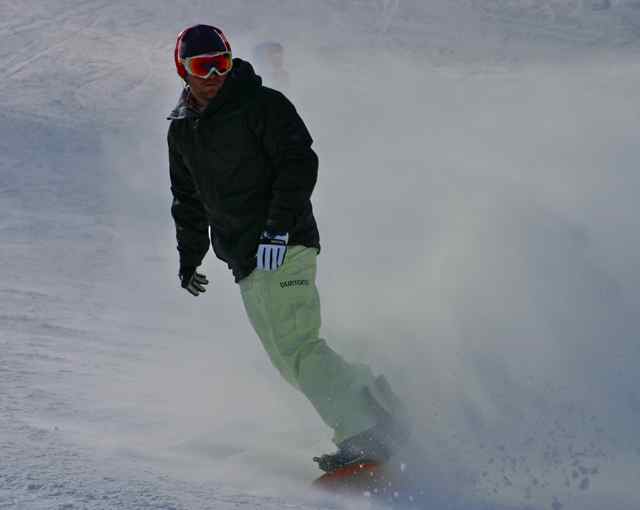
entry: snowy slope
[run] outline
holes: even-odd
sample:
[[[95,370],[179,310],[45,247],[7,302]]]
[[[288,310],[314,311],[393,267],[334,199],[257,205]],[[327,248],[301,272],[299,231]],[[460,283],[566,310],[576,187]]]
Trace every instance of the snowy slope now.
[[[638,330],[640,237],[637,222],[639,90],[640,4],[632,0],[613,0],[609,9],[589,0],[403,0],[131,1],[33,0],[0,2],[0,60],[0,214],[0,508],[39,509],[320,508],[349,506],[310,495],[304,489],[317,473],[309,458],[331,448],[328,435],[307,403],[283,384],[268,364],[245,318],[236,287],[226,269],[209,254],[204,266],[214,283],[207,296],[193,300],[177,286],[173,227],[170,218],[164,118],[180,91],[170,58],[176,31],[197,20],[225,27],[238,54],[250,59],[254,44],[275,37],[285,44],[293,98],[311,130],[321,159],[321,178],[314,198],[323,238],[319,282],[324,301],[324,335],[348,357],[368,359],[400,388],[414,411],[434,508],[541,509],[639,508],[640,400]]]

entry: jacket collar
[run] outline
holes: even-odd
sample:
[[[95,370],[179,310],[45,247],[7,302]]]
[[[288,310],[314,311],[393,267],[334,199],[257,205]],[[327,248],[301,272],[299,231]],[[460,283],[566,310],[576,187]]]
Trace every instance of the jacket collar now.
[[[190,118],[195,118],[200,117],[201,113],[196,106],[188,85],[185,85],[181,93],[178,103],[167,117],[167,120],[180,120]]]

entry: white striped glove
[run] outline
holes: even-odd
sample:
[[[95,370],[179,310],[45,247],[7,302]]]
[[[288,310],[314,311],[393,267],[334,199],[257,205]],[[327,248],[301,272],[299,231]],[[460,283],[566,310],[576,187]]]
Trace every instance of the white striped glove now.
[[[277,271],[284,262],[287,250],[287,245],[289,237],[288,233],[274,233],[266,231],[262,234],[256,255],[257,263],[257,269],[264,271]]]

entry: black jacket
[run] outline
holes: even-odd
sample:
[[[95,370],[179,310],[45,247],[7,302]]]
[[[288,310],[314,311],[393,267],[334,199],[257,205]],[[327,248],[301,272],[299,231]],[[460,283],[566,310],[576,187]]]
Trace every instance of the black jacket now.
[[[169,117],[171,121],[168,136],[171,188],[173,194],[172,215],[175,221],[181,267],[199,266],[208,249],[210,232],[212,246],[217,257],[226,262],[233,272],[236,282],[249,275],[256,267],[255,255],[261,233],[265,230],[289,234],[289,245],[301,245],[319,248],[319,235],[310,200],[317,179],[318,159],[311,147],[312,138],[292,104],[279,92],[263,86],[249,63],[235,58],[234,66],[222,89],[201,114],[193,108],[188,87],[184,89],[178,104]]]

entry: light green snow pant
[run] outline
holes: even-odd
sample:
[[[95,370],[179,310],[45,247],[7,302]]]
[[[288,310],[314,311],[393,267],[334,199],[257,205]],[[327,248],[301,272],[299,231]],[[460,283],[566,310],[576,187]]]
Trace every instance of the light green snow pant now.
[[[337,444],[351,436],[371,428],[378,419],[371,402],[373,395],[377,403],[388,410],[390,405],[376,388],[372,372],[367,365],[348,363],[328,346],[325,340],[319,337],[321,321],[319,295],[315,284],[317,251],[313,248],[290,246],[284,264],[277,272],[255,271],[240,281],[241,294],[249,318],[273,364],[290,384],[301,391],[310,401],[325,423],[334,430],[333,441]]]

